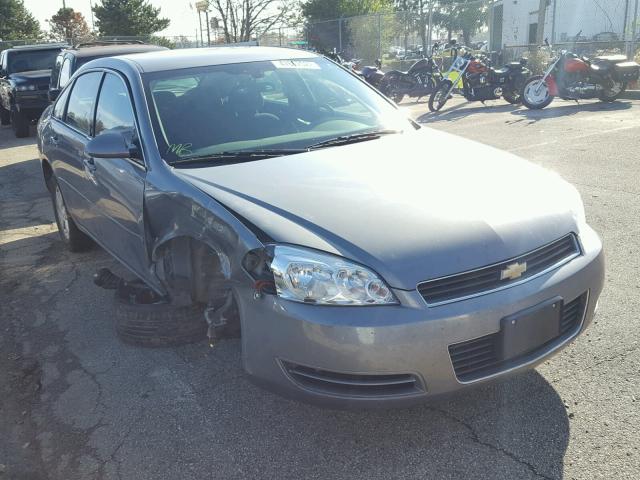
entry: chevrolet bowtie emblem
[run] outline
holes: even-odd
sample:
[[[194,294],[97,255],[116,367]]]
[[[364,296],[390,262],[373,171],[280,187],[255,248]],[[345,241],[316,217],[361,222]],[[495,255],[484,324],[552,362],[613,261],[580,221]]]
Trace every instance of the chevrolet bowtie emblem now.
[[[521,277],[527,270],[527,262],[520,263],[516,263],[511,264],[507,265],[500,273],[501,280],[514,280]]]

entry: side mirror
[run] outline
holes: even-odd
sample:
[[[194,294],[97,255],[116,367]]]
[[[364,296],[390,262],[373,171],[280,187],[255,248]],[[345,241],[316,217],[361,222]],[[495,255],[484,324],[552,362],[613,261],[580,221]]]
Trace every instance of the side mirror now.
[[[89,157],[96,158],[141,158],[140,152],[137,146],[133,145],[128,139],[133,137],[133,132],[126,130],[118,131],[106,131],[98,135],[88,142],[85,148],[85,152]]]
[[[50,102],[54,102],[58,97],[61,91],[61,89],[59,88],[53,88],[55,89],[50,89],[48,92],[48,97]]]

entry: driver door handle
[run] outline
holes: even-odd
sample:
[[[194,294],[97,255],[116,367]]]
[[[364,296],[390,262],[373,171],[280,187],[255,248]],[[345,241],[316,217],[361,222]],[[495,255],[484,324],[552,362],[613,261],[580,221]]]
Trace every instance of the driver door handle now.
[[[59,142],[59,137],[56,135],[54,134],[50,136],[50,140],[53,146],[58,146]]]

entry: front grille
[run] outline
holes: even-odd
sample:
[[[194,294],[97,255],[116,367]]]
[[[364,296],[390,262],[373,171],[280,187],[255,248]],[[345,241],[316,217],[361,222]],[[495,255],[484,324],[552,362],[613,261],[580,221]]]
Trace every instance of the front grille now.
[[[520,256],[489,266],[475,270],[424,282],[418,285],[418,290],[427,303],[431,305],[450,302],[479,295],[491,291],[508,287],[560,266],[580,254],[580,249],[575,235],[570,234],[552,243]],[[524,265],[526,262],[526,271],[520,277],[512,279],[502,279],[502,271],[515,264]]]
[[[411,374],[358,375],[333,372],[294,364],[287,362],[282,362],[286,371],[294,382],[305,388],[319,392],[338,396],[359,397],[380,397],[413,395],[423,393],[424,389],[417,377]]]
[[[47,85],[38,85],[37,88],[38,90],[43,91],[48,91],[49,89],[49,84],[45,84]]]
[[[501,358],[502,344],[502,337],[500,332],[499,332],[449,346],[449,353],[456,376],[460,381],[471,381],[491,375],[511,366],[512,364],[517,363],[518,358]],[[574,334],[581,324],[587,301],[587,293],[564,305],[560,321],[559,335],[547,343],[551,343],[563,338],[567,338]],[[540,345],[539,349],[547,345]]]

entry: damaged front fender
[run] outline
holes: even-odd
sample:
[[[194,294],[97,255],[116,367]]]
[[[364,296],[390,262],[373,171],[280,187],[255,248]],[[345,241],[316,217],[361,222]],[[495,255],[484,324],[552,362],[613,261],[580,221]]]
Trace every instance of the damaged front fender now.
[[[243,260],[247,252],[262,248],[263,244],[249,228],[218,202],[185,181],[174,176],[158,175],[156,179],[150,177],[145,192],[145,227],[151,266],[150,271],[155,281],[174,304],[183,305],[195,302],[209,304],[224,300],[226,293],[238,282],[251,282],[251,277],[243,270]],[[169,181],[173,184],[171,189],[155,185]]]

